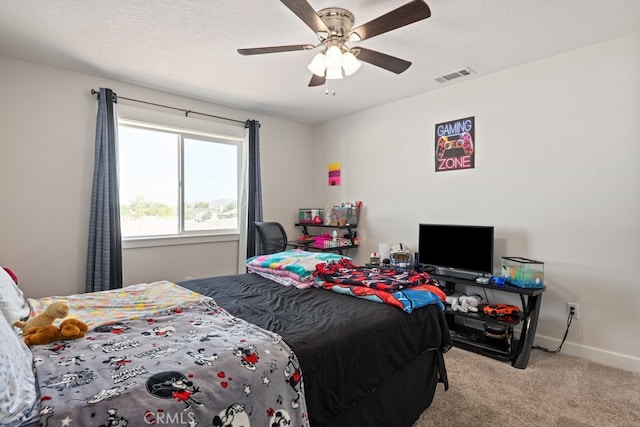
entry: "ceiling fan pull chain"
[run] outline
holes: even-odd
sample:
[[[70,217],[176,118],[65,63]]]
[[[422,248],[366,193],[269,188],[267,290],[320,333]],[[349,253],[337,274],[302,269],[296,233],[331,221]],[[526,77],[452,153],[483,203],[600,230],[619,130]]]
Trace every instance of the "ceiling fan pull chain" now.
[[[325,95],[328,95],[330,91],[333,96],[337,95],[336,94],[335,88],[330,88],[329,85],[332,85],[333,87],[333,83],[331,82],[335,81],[331,79],[327,79],[326,81],[325,79]]]

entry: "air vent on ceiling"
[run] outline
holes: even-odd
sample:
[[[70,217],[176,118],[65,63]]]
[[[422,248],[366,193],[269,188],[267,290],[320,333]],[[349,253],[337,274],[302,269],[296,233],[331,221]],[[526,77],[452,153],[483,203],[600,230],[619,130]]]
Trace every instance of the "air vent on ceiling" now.
[[[469,68],[467,66],[467,68],[435,78],[435,80],[441,83],[443,83],[462,77],[472,74],[474,72]]]

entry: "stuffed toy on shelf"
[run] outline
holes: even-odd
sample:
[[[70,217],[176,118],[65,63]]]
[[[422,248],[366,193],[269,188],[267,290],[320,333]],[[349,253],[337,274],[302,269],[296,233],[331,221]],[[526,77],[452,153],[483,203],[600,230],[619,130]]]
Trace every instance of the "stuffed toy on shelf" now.
[[[478,312],[479,308],[478,307],[482,301],[482,298],[478,295],[467,295],[463,294],[458,296],[447,296],[446,301],[451,306],[451,310],[455,311],[459,311],[464,313],[469,312]]]

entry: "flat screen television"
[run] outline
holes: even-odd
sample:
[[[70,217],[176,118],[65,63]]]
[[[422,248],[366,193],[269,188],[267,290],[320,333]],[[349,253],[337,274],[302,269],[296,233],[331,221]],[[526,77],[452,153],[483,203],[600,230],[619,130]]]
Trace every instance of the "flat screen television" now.
[[[468,279],[474,279],[482,275],[493,274],[494,226],[488,226],[430,224],[419,224],[419,238],[418,242],[419,260],[421,267],[432,267],[435,274],[445,275]]]

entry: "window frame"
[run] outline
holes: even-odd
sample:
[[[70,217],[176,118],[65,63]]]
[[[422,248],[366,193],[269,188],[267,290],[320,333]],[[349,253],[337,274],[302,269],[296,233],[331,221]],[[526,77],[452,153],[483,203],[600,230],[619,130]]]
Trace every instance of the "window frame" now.
[[[243,161],[245,146],[245,138],[194,129],[189,129],[178,126],[168,125],[118,117],[117,123],[118,129],[122,126],[165,132],[178,135],[177,147],[178,153],[177,157],[178,165],[178,234],[171,234],[122,237],[123,249],[139,247],[163,246],[239,240],[241,223],[239,218],[236,228],[197,230],[185,230],[184,169],[184,159],[185,139],[195,139],[215,143],[235,146],[237,155],[237,179],[236,198],[239,212],[240,211],[243,177]]]

